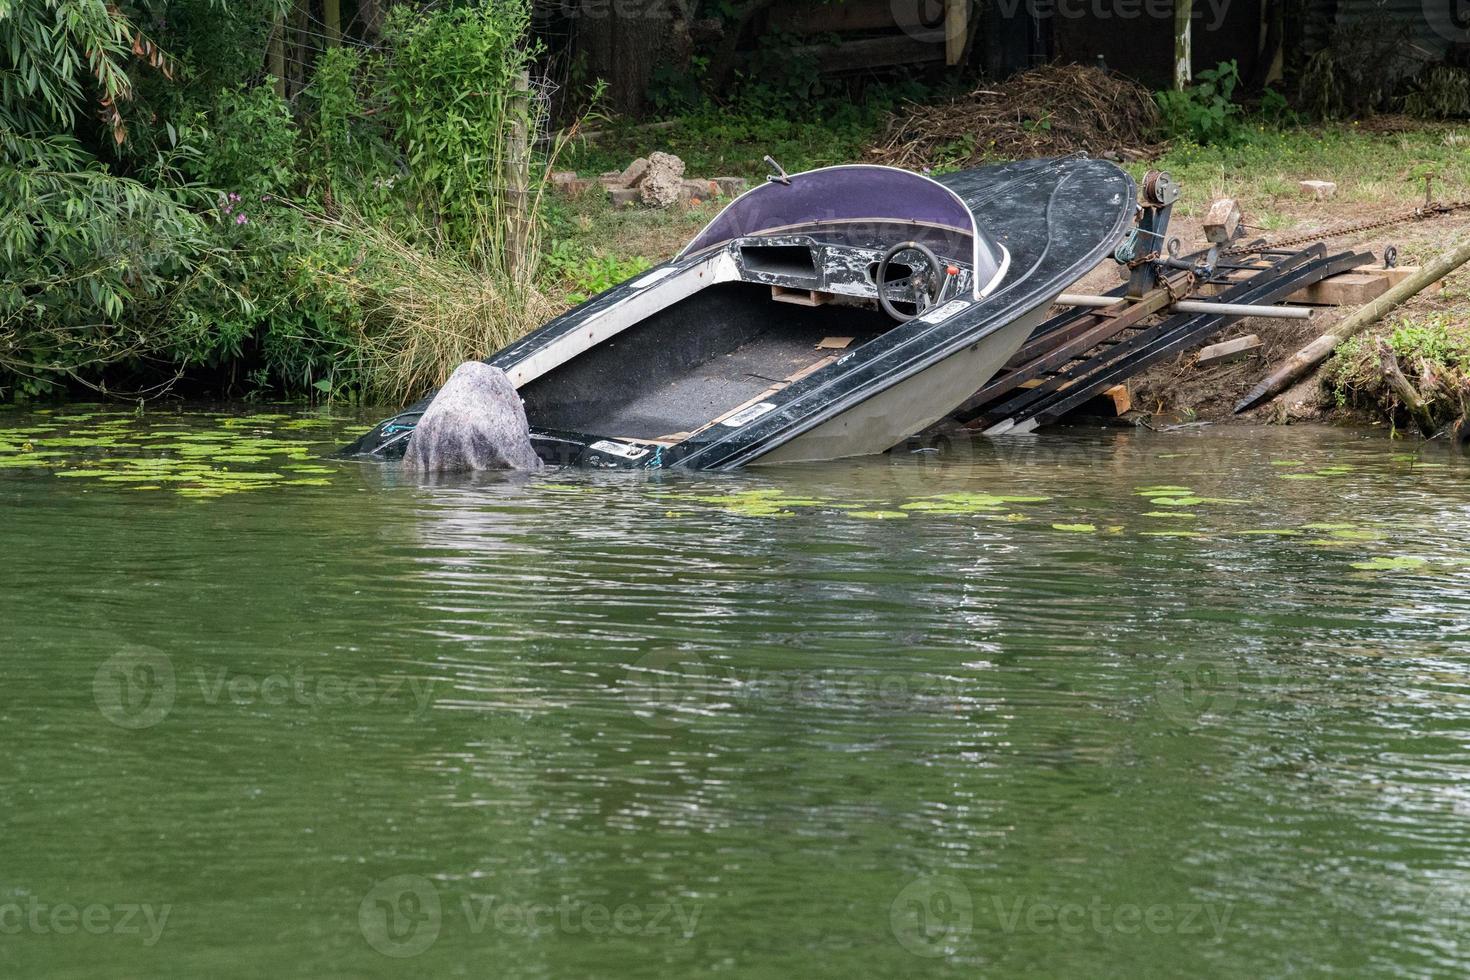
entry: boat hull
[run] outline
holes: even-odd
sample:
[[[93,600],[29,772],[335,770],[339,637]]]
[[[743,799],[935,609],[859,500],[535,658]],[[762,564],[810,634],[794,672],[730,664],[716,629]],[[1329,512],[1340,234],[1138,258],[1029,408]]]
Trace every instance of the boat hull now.
[[[974,392],[976,378],[989,379],[1018,351],[1032,331],[1045,319],[1046,307],[1042,305],[963,350],[889,388],[832,419],[750,461],[747,465],[808,462],[881,453],[942,420],[949,409],[936,409],[940,405],[958,404]]]

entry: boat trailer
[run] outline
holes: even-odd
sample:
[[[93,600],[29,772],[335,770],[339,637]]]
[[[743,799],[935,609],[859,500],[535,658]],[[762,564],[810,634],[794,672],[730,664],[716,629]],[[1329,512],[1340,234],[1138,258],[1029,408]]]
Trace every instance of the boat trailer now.
[[[1179,239],[1168,236],[1168,223],[1180,190],[1166,172],[1151,170],[1142,183],[1135,225],[1112,254],[1127,282],[1102,296],[1063,293],[1056,302],[1070,309],[1040,324],[1000,372],[951,414],[952,418],[987,435],[1021,434],[1055,422],[1150,366],[1202,345],[1245,315],[1307,319],[1310,308],[1273,305],[1322,280],[1374,262],[1372,253],[1347,251],[1330,254],[1322,241],[1300,249],[1273,248],[1263,240],[1245,242],[1237,211],[1206,223],[1208,247],[1183,255]]]

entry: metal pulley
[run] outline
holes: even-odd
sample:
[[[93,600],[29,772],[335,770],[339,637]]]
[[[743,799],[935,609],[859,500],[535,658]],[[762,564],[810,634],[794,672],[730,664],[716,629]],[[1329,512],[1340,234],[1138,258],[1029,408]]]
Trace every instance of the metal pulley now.
[[[1150,169],[1146,174],[1143,181],[1142,192],[1145,204],[1160,207],[1171,205],[1179,199],[1180,188],[1167,171],[1155,170]]]

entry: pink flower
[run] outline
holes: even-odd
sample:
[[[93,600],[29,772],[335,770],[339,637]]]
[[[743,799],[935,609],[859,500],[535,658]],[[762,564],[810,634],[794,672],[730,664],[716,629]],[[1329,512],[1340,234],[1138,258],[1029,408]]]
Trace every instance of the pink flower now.
[[[238,225],[243,225],[249,222],[245,214],[241,213],[236,216],[235,223]]]

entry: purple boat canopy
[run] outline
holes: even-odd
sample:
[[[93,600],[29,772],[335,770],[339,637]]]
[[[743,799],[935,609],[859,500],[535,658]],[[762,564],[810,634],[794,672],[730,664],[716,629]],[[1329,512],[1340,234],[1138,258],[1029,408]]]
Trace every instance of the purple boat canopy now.
[[[959,196],[939,182],[910,171],[875,165],[842,165],[791,175],[789,185],[773,181],[757,186],[734,200],[682,250],[680,258],[708,250],[731,240],[755,236],[841,230],[874,231],[885,225],[907,226],[903,234],[941,247],[952,258],[971,255],[977,297],[987,294],[997,283],[1009,262],[1005,250],[977,228],[972,213]]]

